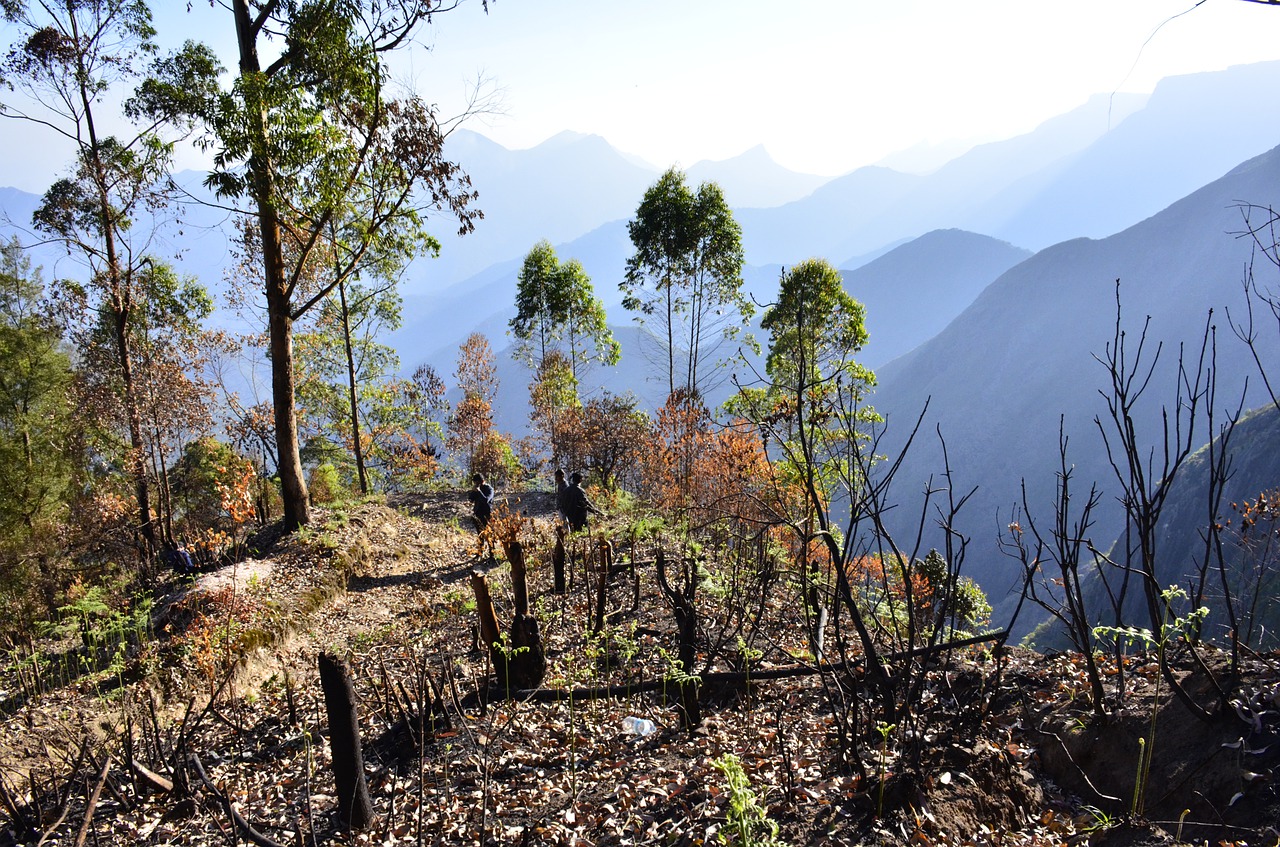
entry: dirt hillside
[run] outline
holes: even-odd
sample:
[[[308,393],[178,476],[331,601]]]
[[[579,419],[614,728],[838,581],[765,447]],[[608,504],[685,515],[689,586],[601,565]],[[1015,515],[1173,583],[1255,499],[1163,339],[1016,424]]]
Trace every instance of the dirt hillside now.
[[[565,595],[551,593],[552,509],[548,494],[509,496],[506,505],[529,554],[531,599],[547,654],[543,693],[577,691],[583,698],[491,699],[490,659],[479,647],[471,573],[486,573],[500,620],[512,615],[508,567],[477,536],[458,494],[444,493],[322,511],[311,529],[292,537],[259,536],[255,554],[218,571],[176,579],[152,638],[113,674],[93,673],[35,697],[6,696],[0,770],[0,843],[72,844],[81,832],[103,844],[658,844],[728,843],[973,845],[1140,844],[1276,844],[1280,836],[1280,670],[1275,656],[1247,658],[1235,680],[1225,670],[1226,657],[1208,651],[1211,676],[1184,662],[1186,687],[1207,704],[1220,699],[1214,686],[1229,686],[1231,707],[1206,724],[1157,689],[1157,675],[1136,655],[1128,691],[1106,719],[1090,715],[1082,670],[1069,654],[1047,657],[1012,648],[993,655],[977,647],[933,669],[921,694],[930,703],[923,757],[911,761],[888,746],[850,765],[833,760],[841,723],[833,717],[822,673],[790,674],[800,650],[794,633],[775,633],[746,684],[702,685],[703,719],[692,733],[680,730],[665,669],[677,629],[644,552],[618,544],[617,558],[631,566],[601,580],[590,565],[593,540],[570,541],[571,586]],[[329,728],[316,670],[321,652],[343,659],[353,675],[375,824],[361,833],[343,829],[330,768]],[[1141,738],[1155,738],[1142,815],[1132,815],[1137,753]],[[606,600],[609,626],[592,636],[589,620],[595,597]],[[628,717],[652,721],[652,733],[630,733]]]

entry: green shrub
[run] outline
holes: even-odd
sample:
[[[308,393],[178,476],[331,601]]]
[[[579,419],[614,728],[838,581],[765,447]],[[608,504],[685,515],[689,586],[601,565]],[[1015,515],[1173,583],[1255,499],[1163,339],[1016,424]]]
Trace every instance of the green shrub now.
[[[333,464],[326,462],[317,466],[312,470],[308,484],[311,499],[313,503],[322,504],[334,503],[342,499],[345,493],[337,470]]]

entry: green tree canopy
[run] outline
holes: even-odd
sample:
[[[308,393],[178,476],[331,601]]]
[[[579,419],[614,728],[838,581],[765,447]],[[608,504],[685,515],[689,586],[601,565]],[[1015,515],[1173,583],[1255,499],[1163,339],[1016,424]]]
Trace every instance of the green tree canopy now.
[[[513,350],[514,357],[532,367],[537,367],[557,341],[568,318],[568,305],[564,290],[560,263],[554,247],[545,239],[534,245],[524,259],[517,277],[516,314],[509,323],[510,330],[518,341]]]
[[[874,374],[854,359],[867,338],[863,306],[845,291],[841,273],[825,260],[809,259],[783,273],[776,302],[766,310],[760,325],[771,334],[765,385],[745,388],[727,404],[730,411],[758,424],[777,448],[782,469],[810,490],[814,501],[825,509],[841,488],[846,491],[861,484],[867,466],[859,449],[867,425],[879,419],[865,401],[876,380]]]
[[[293,324],[344,280],[373,263],[386,272],[386,261],[405,261],[418,251],[437,247],[422,229],[426,214],[444,210],[456,217],[463,232],[470,230],[478,213],[470,205],[475,197],[463,172],[443,157],[443,131],[430,104],[411,94],[395,99],[388,94],[389,52],[405,44],[443,8],[439,0],[333,2],[329,0],[228,0],[237,39],[238,71],[229,88],[203,98],[189,98],[184,87],[196,78],[201,86],[217,88],[216,69],[196,62],[163,67],[148,90],[151,110],[184,111],[204,124],[203,144],[213,152],[214,169],[207,180],[221,198],[242,201],[255,217],[267,317],[277,458],[286,527],[295,528],[311,519],[299,447],[295,401]],[[323,279],[314,270],[317,261],[326,268]]]
[[[104,134],[99,112],[114,113],[119,107],[108,98],[124,94],[119,86],[138,80],[157,53],[150,10],[143,0],[83,0],[61,3],[27,3],[9,0],[2,5],[4,17],[19,35],[0,67],[0,84],[28,96],[26,102],[4,102],[0,116],[28,123],[72,143],[75,159],[69,175],[52,183],[32,219],[38,231],[61,243],[84,268],[84,279],[110,319],[114,340],[114,357],[129,433],[127,470],[132,475],[138,515],[135,527],[148,548],[155,549],[157,540],[148,475],[140,390],[135,378],[138,354],[133,346],[141,304],[150,297],[145,287],[154,274],[147,274],[149,230],[136,226],[140,211],[156,212],[168,202],[168,175],[174,139],[160,133],[166,123],[179,136],[189,126],[163,109],[144,116],[138,97],[125,102],[125,114],[135,122],[119,137]],[[184,98],[205,89],[188,78]],[[198,62],[199,50],[187,55],[188,65]]]
[[[402,300],[393,287],[343,283],[316,310],[313,327],[297,336],[299,371],[298,397],[303,409],[302,420],[303,432],[330,444],[342,445],[341,452],[354,457],[357,487],[363,493],[370,491],[366,464],[384,464],[382,432],[371,424],[394,416],[403,399],[389,387],[394,373],[399,369],[399,357],[393,348],[376,340],[381,331],[400,327]]]
[[[71,365],[58,324],[48,312],[39,271],[33,271],[16,238],[0,246],[0,614],[11,623],[29,622],[40,600],[37,587],[47,583],[50,575],[41,564],[60,532],[76,474],[81,470],[83,457],[76,456],[75,420]]]
[[[782,276],[777,302],[767,309],[760,325],[771,334],[766,369],[776,387],[781,384],[794,391],[801,383],[807,386],[832,382],[838,376],[857,384],[869,385],[874,383],[874,376],[852,358],[867,341],[864,306],[845,291],[841,273],[825,260],[810,259],[800,263]]]
[[[595,296],[590,277],[577,259],[561,263],[551,243],[544,240],[537,243],[526,256],[519,274],[516,300],[517,314],[510,322],[511,333],[519,340],[512,354],[536,371],[530,392],[534,428],[541,433],[554,461],[559,460],[563,451],[559,423],[564,412],[581,404],[578,393],[582,371],[592,363],[616,364],[620,357],[620,348],[608,326],[603,303]]]
[[[603,303],[595,296],[591,279],[580,262],[574,258],[562,263],[550,243],[544,240],[537,243],[526,256],[517,279],[516,315],[509,323],[512,334],[519,340],[512,354],[536,370],[551,351],[559,349],[564,354],[577,380],[581,366],[594,362],[613,365],[620,359],[620,348],[609,329]]]
[[[575,258],[561,264],[562,289],[567,301],[567,316],[564,332],[567,356],[575,382],[580,381],[582,370],[593,363],[615,366],[621,357],[621,349],[608,326],[606,313],[602,301],[596,296],[590,279],[581,263]]]
[[[619,285],[624,293],[623,307],[636,313],[637,322],[653,324],[665,355],[669,395],[680,388],[700,396],[718,384],[716,364],[723,344],[737,336],[754,312],[751,302],[741,293],[743,256],[740,229],[718,185],[703,182],[694,193],[687,184],[684,173],[672,167],[646,192],[627,230],[636,252],[627,260],[625,280]]]

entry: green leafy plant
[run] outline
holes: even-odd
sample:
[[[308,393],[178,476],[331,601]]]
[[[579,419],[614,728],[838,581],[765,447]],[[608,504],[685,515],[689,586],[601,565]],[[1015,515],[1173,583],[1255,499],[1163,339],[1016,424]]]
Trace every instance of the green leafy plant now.
[[[1118,825],[1118,821],[1112,816],[1096,806],[1087,805],[1082,807],[1080,811],[1088,816],[1088,820],[1080,828],[1082,832],[1087,833],[1102,832],[1113,828]]]
[[[1159,666],[1163,670],[1165,666],[1167,648],[1189,633],[1198,632],[1209,612],[1208,608],[1202,606],[1183,617],[1173,617],[1173,602],[1187,598],[1186,591],[1172,584],[1160,594],[1164,611],[1164,619],[1157,633],[1145,628],[1101,626],[1094,629],[1095,638],[1109,638],[1119,643],[1142,643],[1148,650],[1155,649]],[[1139,751],[1134,790],[1130,813],[1133,818],[1141,818],[1145,810],[1145,794],[1155,747],[1156,726],[1161,690],[1162,675],[1157,673],[1147,736],[1139,739]]]
[[[879,781],[877,804],[877,818],[883,818],[884,794],[887,780],[889,753],[889,740],[897,725],[877,721],[876,731],[881,737],[881,749],[880,754],[877,758],[877,776]]]
[[[779,825],[769,818],[767,809],[761,805],[738,758],[733,754],[726,754],[712,761],[712,765],[725,776],[728,801],[726,825],[716,834],[720,844],[742,847],[771,847],[782,844],[778,839]]]
[[[702,680],[699,675],[688,673],[685,669],[681,660],[664,648],[658,647],[659,656],[665,661],[664,683],[671,683],[678,687],[688,684],[701,684]]]
[[[308,487],[312,501],[316,503],[333,503],[343,498],[346,493],[340,479],[338,471],[333,464],[327,462],[317,466],[312,472]]]

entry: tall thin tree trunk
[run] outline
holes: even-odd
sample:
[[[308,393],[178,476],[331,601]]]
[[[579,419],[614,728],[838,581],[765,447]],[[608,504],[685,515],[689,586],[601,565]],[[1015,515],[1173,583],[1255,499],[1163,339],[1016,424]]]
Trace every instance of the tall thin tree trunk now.
[[[338,287],[341,310],[344,345],[347,367],[349,400],[354,459],[356,464],[359,488],[362,494],[368,495],[368,483],[361,440],[357,394],[356,373],[351,335],[349,310],[345,292],[345,283],[339,282]]]
[[[257,205],[268,315],[269,346],[272,368],[272,391],[277,448],[277,469],[280,477],[285,529],[291,531],[310,522],[310,504],[300,456],[295,404],[292,335],[291,295],[285,273],[278,212],[273,205],[274,185],[268,154],[266,118],[260,104],[248,104],[254,143],[249,161],[254,197]],[[241,75],[247,79],[261,72],[253,23],[246,0],[233,0],[237,34]]]
[[[272,363],[272,391],[278,460],[277,468],[280,477],[285,529],[291,531],[310,522],[309,496],[301,463],[295,403],[292,326],[287,295],[272,285],[267,291],[269,331],[269,346]]]
[[[102,160],[93,109],[94,99],[87,86],[90,75],[80,55],[79,60],[79,94],[88,136],[87,152],[92,165],[94,182],[98,192],[97,209],[106,255],[106,268],[116,335],[117,353],[121,374],[130,439],[130,471],[133,476],[139,516],[138,531],[144,543],[143,557],[148,559],[157,549],[154,524],[151,511],[145,461],[145,446],[134,378],[129,331],[129,321],[133,306],[129,279],[122,273],[115,236],[111,202],[108,194],[106,169]],[[69,16],[74,37],[80,38],[75,14]]]
[[[113,306],[118,362],[120,369],[130,441],[129,471],[133,478],[139,517],[138,531],[144,543],[144,555],[149,557],[158,548],[151,506],[146,466],[146,446],[142,430],[141,414],[138,406],[136,384],[134,376],[128,322],[128,310],[123,304],[125,299],[117,294]],[[114,254],[114,249],[109,246],[109,252]]]
[[[672,289],[672,282],[668,273],[666,285],[667,331],[667,341],[669,364],[669,389],[668,398],[674,393],[674,309]]]

